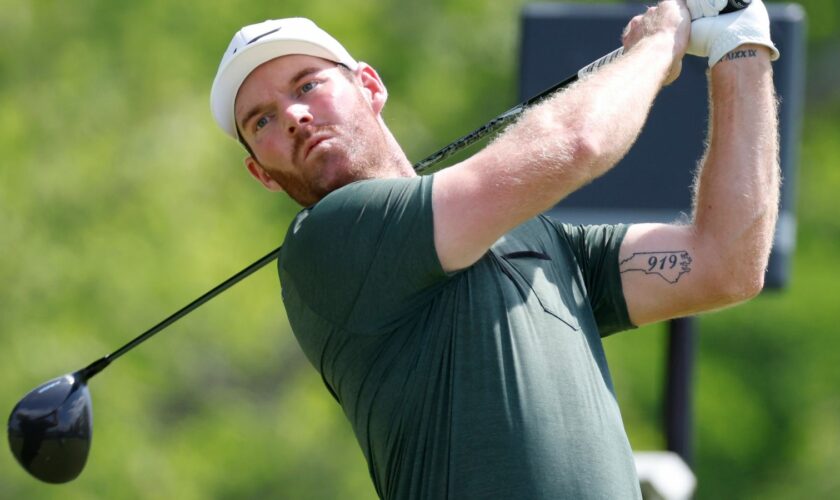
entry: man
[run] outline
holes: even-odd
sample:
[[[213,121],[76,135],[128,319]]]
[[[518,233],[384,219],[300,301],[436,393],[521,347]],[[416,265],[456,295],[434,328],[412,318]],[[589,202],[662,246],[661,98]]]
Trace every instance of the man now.
[[[623,37],[626,53],[618,60],[529,111],[482,152],[432,176],[418,177],[381,116],[388,92],[373,67],[353,59],[339,43],[306,19],[288,19],[247,26],[237,33],[221,63],[210,99],[219,126],[247,147],[246,169],[268,189],[285,192],[305,207],[289,227],[279,262],[284,304],[301,347],[343,409],[364,452],[377,493],[384,498],[626,498],[640,497],[633,460],[612,388],[600,337],[639,325],[735,304],[760,292],[777,212],[778,184],[775,103],[769,61],[778,54],[770,39],[766,10],[759,0],[745,11],[691,22],[683,0],[666,0],[630,21]],[[615,164],[635,141],[658,90],[678,75],[681,60],[689,45],[693,53],[709,58],[712,109],[709,145],[697,176],[693,222],[687,225],[653,224],[571,227],[538,215]],[[672,280],[622,264],[636,259],[674,271]]]

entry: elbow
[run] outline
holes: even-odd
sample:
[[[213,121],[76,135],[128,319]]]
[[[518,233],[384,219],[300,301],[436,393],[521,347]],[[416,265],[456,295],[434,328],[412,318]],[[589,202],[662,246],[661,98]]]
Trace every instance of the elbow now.
[[[764,289],[765,271],[765,266],[751,266],[748,269],[743,267],[739,270],[730,270],[718,279],[715,286],[716,292],[715,294],[722,305],[733,305],[747,301],[757,296]]]
[[[714,231],[706,233],[699,238],[705,243],[701,246],[705,262],[709,262],[714,269],[708,276],[711,289],[706,289],[723,305],[732,305],[752,299],[761,293],[765,284],[765,276],[773,243],[775,216],[757,218],[745,226],[737,224],[733,227],[720,226]]]
[[[727,298],[730,304],[735,304],[748,301],[760,294],[764,286],[764,273],[762,269],[762,272],[736,280],[727,289]]]

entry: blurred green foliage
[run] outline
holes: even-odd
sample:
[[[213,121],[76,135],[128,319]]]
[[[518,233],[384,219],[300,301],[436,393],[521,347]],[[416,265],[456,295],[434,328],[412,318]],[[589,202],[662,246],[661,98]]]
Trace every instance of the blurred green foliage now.
[[[265,192],[244,173],[241,148],[217,130],[208,110],[209,87],[222,52],[238,27],[267,18],[305,15],[337,35],[353,53],[377,67],[391,91],[385,117],[411,157],[416,160],[514,104],[519,12],[524,1],[469,0],[222,2],[0,0],[0,250],[0,379],[0,407],[9,412],[23,394],[45,380],[79,368],[109,352],[279,244],[296,207],[288,199]],[[8,452],[0,452],[0,498],[172,498],[374,498],[364,460],[340,411],[296,346],[285,319],[274,269],[269,266],[119,361],[91,382],[95,419],[94,441],[87,468],[77,480],[64,486],[43,485],[26,475]],[[840,8],[833,2],[803,0],[809,15],[808,91],[798,192],[799,233],[792,284],[786,291],[766,293],[749,304],[702,317],[696,391],[696,464],[701,486],[697,498],[826,498],[840,491],[840,392],[840,339],[835,335],[840,224],[837,214],[840,98],[835,76]],[[663,448],[660,413],[665,339],[661,325],[610,338],[607,347],[631,442],[636,450]]]

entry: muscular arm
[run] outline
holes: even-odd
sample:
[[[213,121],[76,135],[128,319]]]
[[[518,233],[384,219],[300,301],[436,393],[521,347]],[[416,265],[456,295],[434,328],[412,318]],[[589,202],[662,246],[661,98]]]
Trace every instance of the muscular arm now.
[[[652,102],[668,76],[674,62],[681,59],[688,36],[687,12],[678,2],[668,0],[631,22],[632,46],[621,59],[529,111],[494,142],[476,155],[436,175],[433,188],[434,232],[436,249],[444,270],[462,269],[477,261],[500,236],[522,222],[548,209],[569,194],[611,168],[626,152],[635,140],[645,121]]]
[[[697,174],[692,222],[686,226],[653,224],[636,225],[629,228],[620,252],[622,282],[631,320],[638,325],[730,305],[754,296],[761,290],[778,211],[779,179],[776,104],[768,49],[763,47],[747,45],[738,48],[711,69],[710,80],[711,115],[708,147]]]

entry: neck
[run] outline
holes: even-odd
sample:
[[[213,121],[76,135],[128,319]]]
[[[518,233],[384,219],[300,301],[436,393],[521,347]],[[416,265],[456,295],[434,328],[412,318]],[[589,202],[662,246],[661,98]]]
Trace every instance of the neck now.
[[[413,168],[404,151],[388,128],[382,123],[385,139],[386,146],[388,153],[387,160],[389,167],[386,172],[392,173],[394,177],[413,177],[417,175]]]

